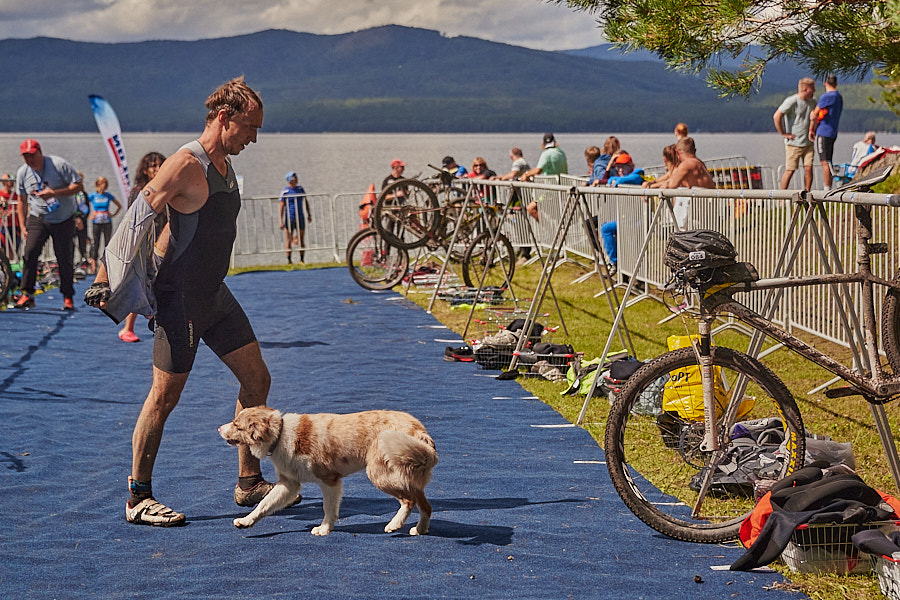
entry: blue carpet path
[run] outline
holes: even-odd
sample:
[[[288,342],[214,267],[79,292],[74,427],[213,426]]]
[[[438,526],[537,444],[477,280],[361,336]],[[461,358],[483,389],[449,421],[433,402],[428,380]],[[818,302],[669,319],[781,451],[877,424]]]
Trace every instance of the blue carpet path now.
[[[347,479],[340,519],[333,534],[322,539],[309,533],[323,516],[319,488],[306,485],[303,503],[269,517],[250,530],[237,530],[230,521],[248,512],[232,502],[237,454],[219,438],[216,428],[231,418],[238,385],[231,374],[206,347],[201,349],[181,401],[168,421],[153,480],[157,498],[189,516],[187,527],[166,529],[128,525],[124,516],[132,428],[150,384],[152,337],[139,318],[140,344],[121,343],[114,323],[79,300],[87,284],[79,283],[75,313],[63,313],[58,289],[39,296],[34,310],[0,312],[0,591],[6,599],[140,598],[247,599],[253,598],[530,599],[797,599],[799,594],[765,589],[783,578],[775,573],[738,573],[711,570],[712,565],[728,565],[742,553],[738,547],[682,543],[660,536],[632,516],[615,493],[605,469],[603,451],[583,429],[576,428],[513,381],[499,381],[473,364],[442,362],[445,340],[454,336],[421,309],[393,292],[370,293],[355,285],[344,269],[251,273],[226,280],[251,319],[273,379],[269,405],[289,412],[349,412],[371,409],[404,409],[421,419],[435,439],[440,459],[427,492],[434,509],[430,535],[384,534],[383,527],[396,510],[396,502],[375,489],[361,473]],[[272,466],[264,461],[264,474],[272,478]]]

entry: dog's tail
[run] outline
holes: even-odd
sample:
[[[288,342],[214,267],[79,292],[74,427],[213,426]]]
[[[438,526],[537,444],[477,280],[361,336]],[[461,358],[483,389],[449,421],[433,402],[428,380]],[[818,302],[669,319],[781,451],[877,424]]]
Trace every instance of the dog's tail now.
[[[407,471],[429,472],[437,463],[438,459],[433,440],[427,434],[422,433],[415,437],[406,433],[394,430],[389,430],[381,433],[378,438],[379,447],[388,462]]]

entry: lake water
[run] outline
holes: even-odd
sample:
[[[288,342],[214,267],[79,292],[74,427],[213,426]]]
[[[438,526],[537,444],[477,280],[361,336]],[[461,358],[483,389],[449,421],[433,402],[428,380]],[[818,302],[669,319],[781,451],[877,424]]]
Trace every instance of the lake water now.
[[[244,195],[248,197],[277,196],[285,184],[284,174],[292,169],[298,172],[301,184],[311,194],[360,193],[373,183],[377,186],[390,171],[389,162],[397,156],[407,163],[406,176],[434,173],[427,164],[439,165],[444,155],[450,155],[469,170],[476,155],[485,158],[490,168],[504,174],[509,168],[508,148],[520,146],[532,167],[536,164],[540,153],[541,132],[500,134],[471,133],[361,134],[335,133],[259,134],[258,143],[249,147],[233,160],[236,172],[244,178]],[[21,162],[17,147],[24,138],[33,137],[41,143],[45,153],[63,156],[85,175],[86,190],[93,191],[93,180],[102,175],[114,182],[113,173],[102,139],[98,133],[61,134],[57,133],[1,133],[0,138],[0,173],[14,173]],[[700,159],[744,156],[753,164],[777,169],[785,161],[782,139],[774,133],[695,134]],[[199,133],[127,133],[122,134],[127,157],[132,173],[144,153],[157,150],[168,156]],[[662,164],[661,149],[674,141],[672,134],[616,134],[638,167]],[[601,146],[610,133],[560,133],[555,137],[567,156],[570,174],[587,174],[583,151],[590,145]],[[862,138],[862,133],[842,132],[835,145],[835,163],[847,162],[853,144]],[[900,134],[881,134],[877,138],[880,145],[900,145]],[[110,192],[118,194],[114,183]]]

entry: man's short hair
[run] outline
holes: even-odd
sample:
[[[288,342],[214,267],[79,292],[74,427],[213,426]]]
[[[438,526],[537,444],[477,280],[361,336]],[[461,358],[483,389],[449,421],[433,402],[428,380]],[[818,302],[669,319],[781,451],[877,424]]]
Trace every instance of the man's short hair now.
[[[518,157],[522,157],[523,155],[523,151],[518,147],[513,147],[510,151],[511,154]]]
[[[593,164],[601,154],[600,149],[596,146],[591,146],[586,149],[584,153],[586,159]]]
[[[676,142],[676,149],[681,152],[688,153],[694,155],[696,154],[696,147],[693,138],[689,137],[686,137]]]
[[[837,87],[837,77],[834,73],[830,73],[825,76],[824,81],[827,84],[833,87]]]
[[[206,121],[208,123],[214,120],[220,110],[225,110],[229,118],[241,113],[247,112],[255,108],[262,109],[263,105],[261,99],[257,93],[245,83],[244,77],[240,76],[221,85],[207,98],[205,105],[208,110]]]
[[[815,82],[812,78],[808,77],[804,77],[799,80],[798,85],[798,90],[802,90],[806,88],[815,88]]]

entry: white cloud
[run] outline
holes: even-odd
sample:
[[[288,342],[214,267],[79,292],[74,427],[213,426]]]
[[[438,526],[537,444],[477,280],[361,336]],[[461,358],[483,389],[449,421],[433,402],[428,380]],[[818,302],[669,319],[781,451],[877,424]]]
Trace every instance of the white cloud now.
[[[452,36],[464,35],[545,50],[578,48],[602,43],[603,39],[592,17],[557,4],[528,0],[347,0],[341,2],[330,0],[67,0],[0,0],[0,39],[48,36],[82,41],[115,42],[168,39],[191,40],[245,34],[267,29],[285,29],[321,34],[336,34],[390,24],[437,30]]]

